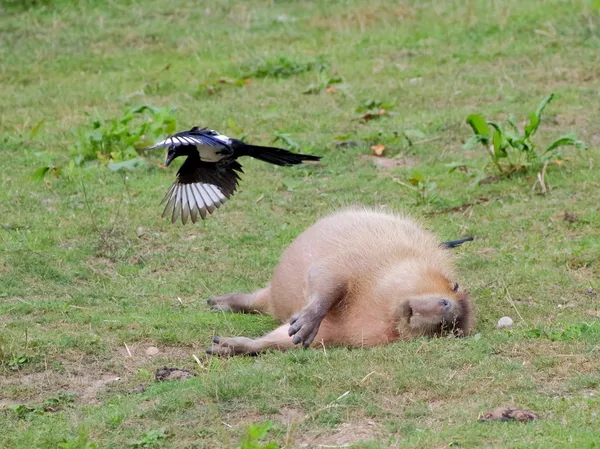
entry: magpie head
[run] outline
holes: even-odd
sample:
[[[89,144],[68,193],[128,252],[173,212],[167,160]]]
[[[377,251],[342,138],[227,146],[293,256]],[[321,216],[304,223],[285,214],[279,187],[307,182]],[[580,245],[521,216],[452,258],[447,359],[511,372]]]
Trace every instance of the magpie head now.
[[[188,145],[182,146],[170,146],[168,149],[165,165],[168,167],[175,158],[182,156],[189,156],[194,150],[195,152],[195,147]]]

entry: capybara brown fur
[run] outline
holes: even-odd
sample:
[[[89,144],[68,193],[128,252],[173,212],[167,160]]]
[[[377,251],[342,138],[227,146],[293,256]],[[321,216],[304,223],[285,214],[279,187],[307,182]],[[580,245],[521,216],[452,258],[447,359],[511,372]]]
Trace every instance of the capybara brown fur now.
[[[208,353],[220,355],[257,354],[267,349],[286,350],[300,344],[305,347],[318,345],[356,347],[372,347],[421,336],[468,335],[475,324],[472,307],[466,293],[457,283],[450,250],[444,247],[433,234],[408,217],[362,208],[345,208],[321,219],[296,238],[284,252],[268,286],[253,293],[232,293],[208,299],[213,310],[269,314],[286,324],[257,339],[241,337],[214,337]]]

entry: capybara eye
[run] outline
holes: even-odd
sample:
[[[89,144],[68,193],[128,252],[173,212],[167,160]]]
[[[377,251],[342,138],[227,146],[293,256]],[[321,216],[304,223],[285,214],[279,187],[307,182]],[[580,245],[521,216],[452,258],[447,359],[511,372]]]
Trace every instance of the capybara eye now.
[[[453,291],[456,292],[457,292],[459,288],[459,284],[457,283],[455,283],[453,287]]]
[[[445,310],[449,309],[451,304],[450,305],[450,301],[446,299],[441,299],[439,303]]]

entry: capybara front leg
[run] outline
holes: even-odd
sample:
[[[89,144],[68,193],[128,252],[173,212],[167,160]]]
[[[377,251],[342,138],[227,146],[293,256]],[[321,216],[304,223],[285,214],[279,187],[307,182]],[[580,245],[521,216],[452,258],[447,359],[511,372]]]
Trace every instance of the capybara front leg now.
[[[346,294],[347,285],[345,281],[338,278],[328,270],[319,266],[315,266],[310,269],[307,279],[307,304],[302,310],[291,318],[288,332],[293,338],[293,344],[301,344],[307,348],[314,340],[319,330],[321,323],[327,314]]]

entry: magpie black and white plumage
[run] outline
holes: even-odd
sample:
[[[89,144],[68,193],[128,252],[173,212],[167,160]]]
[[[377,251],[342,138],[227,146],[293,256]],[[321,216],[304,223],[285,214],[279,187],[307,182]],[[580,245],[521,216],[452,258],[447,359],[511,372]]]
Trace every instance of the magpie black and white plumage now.
[[[238,173],[243,173],[241,164],[236,160],[240,157],[249,156],[273,164],[281,166],[297,165],[307,161],[317,161],[322,158],[318,156],[293,153],[285,149],[252,145],[247,144],[240,140],[228,137],[208,128],[195,128],[175,134],[141,151],[163,148],[169,148],[165,164],[167,167],[176,157],[187,156],[177,173],[177,179],[163,199],[166,205],[162,215],[164,217],[170,214],[173,223],[180,217],[184,224],[190,219],[194,224],[199,216],[204,219],[233,195],[237,188],[240,178]]]

